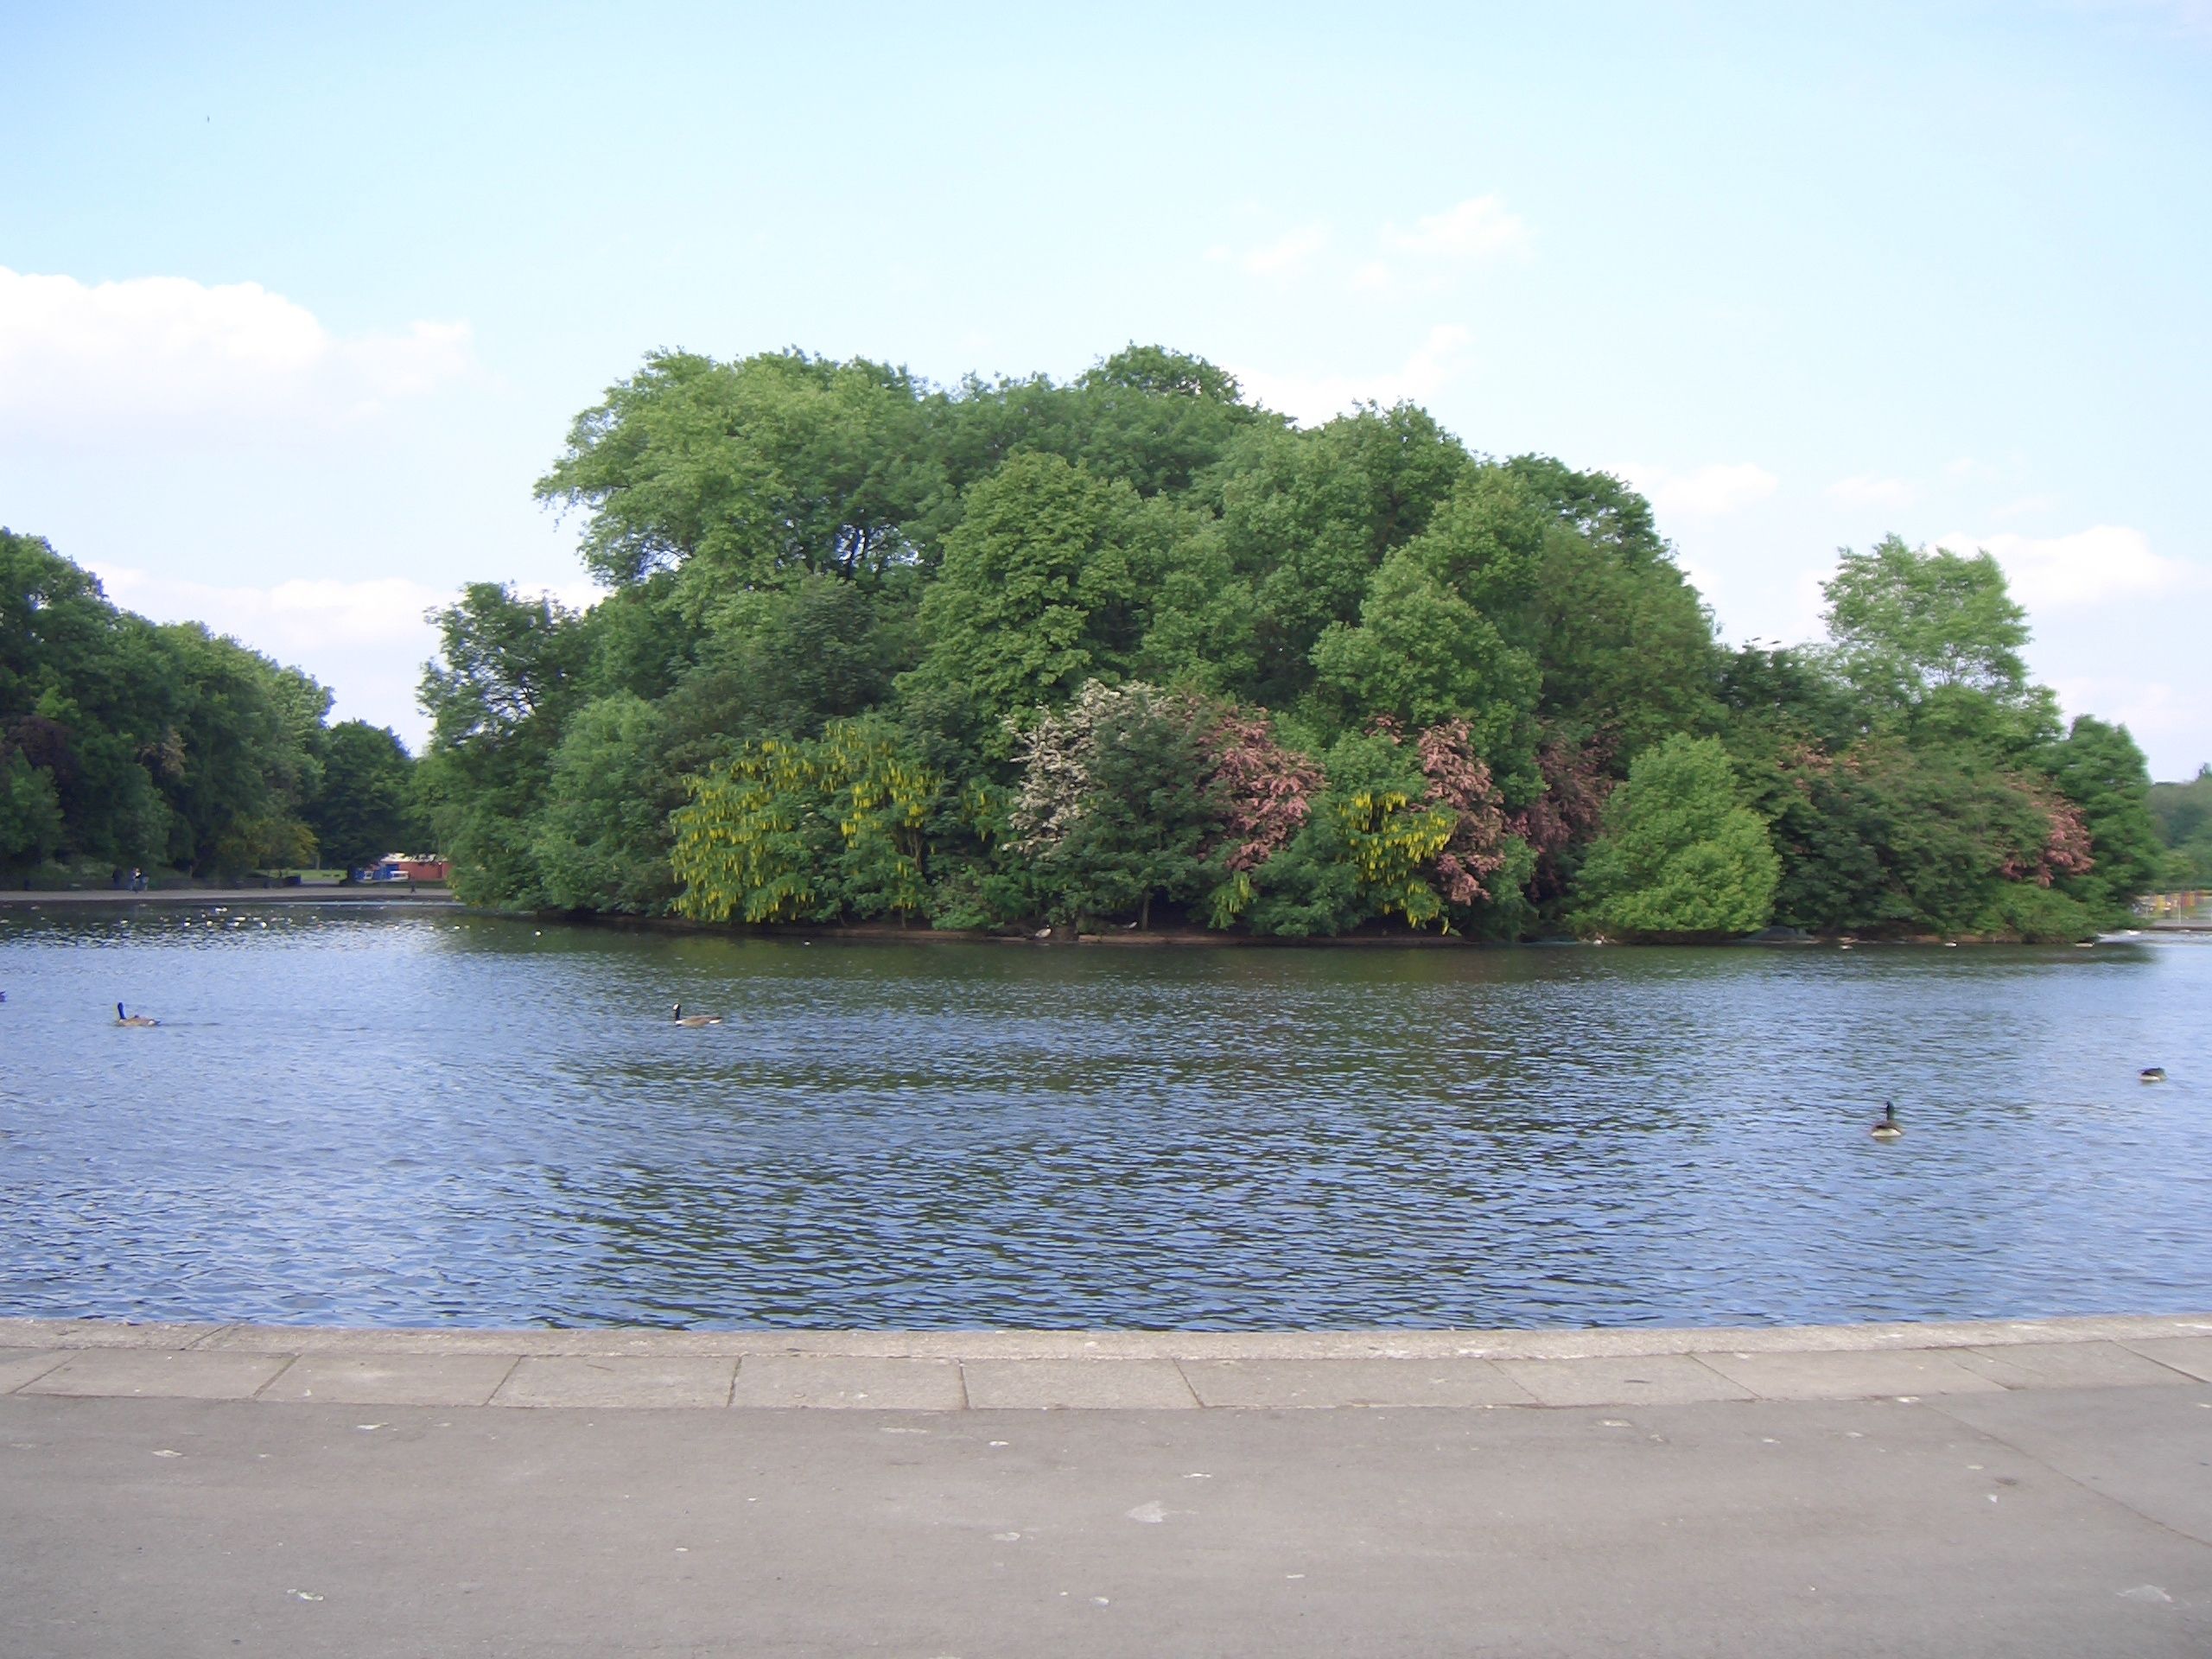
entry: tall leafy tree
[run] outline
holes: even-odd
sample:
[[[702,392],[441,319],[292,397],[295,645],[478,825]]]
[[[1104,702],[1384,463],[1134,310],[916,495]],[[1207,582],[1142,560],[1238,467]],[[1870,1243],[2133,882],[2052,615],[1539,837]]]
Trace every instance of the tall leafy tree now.
[[[2108,920],[2117,920],[2137,897],[2156,885],[2163,869],[2160,837],[2150,809],[2151,787],[2146,760],[2126,728],[2082,715],[2074,721],[2065,739],[2052,747],[2050,771],[2061,793],[2081,812],[2093,862],[2072,885],[2075,892]]]
[[[682,352],[660,353],[575,422],[566,453],[536,486],[541,500],[590,513],[582,546],[587,566],[610,585],[638,582],[656,569],[683,569],[701,588],[760,586],[782,575],[810,570],[852,579],[875,575],[911,556],[900,524],[940,486],[924,450],[910,441],[921,390],[903,371],[858,359],[842,365],[796,353],[765,354],[729,365]]]
[[[531,853],[545,899],[565,909],[653,914],[665,910],[677,890],[670,862],[673,840],[669,817],[685,800],[683,780],[666,766],[667,723],[657,706],[627,692],[586,704],[568,723],[550,758],[543,804],[537,813]]]
[[[1142,632],[1139,583],[1169,530],[1127,484],[1100,478],[1052,454],[1017,455],[971,490],[963,518],[947,543],[943,567],[922,601],[921,624],[930,645],[915,676],[921,687],[952,692],[980,711],[987,731],[1008,715],[1065,700],[1087,678],[1124,672]],[[986,741],[1003,753],[1005,740],[991,735]]]
[[[1864,555],[1844,549],[1836,574],[1823,585],[1832,662],[1876,723],[1891,729],[1910,726],[1937,736],[2017,748],[2048,735],[2055,723],[2055,705],[2049,691],[2031,683],[2021,652],[2031,637],[2024,612],[2009,594],[2001,569],[1990,555],[1912,549],[1892,534]]]
[[[428,843],[416,809],[412,760],[395,733],[358,720],[338,723],[321,736],[320,780],[304,804],[303,819],[316,838],[319,857],[326,864],[346,869],[365,868],[393,851],[423,850]]]
[[[434,721],[431,742],[421,766],[422,794],[442,849],[453,861],[452,883],[471,902],[532,906],[549,902],[533,817],[543,800],[564,723],[581,702],[590,634],[575,614],[549,597],[527,598],[500,584],[476,583],[437,615],[441,655],[425,668],[420,699]]]
[[[1586,931],[1645,936],[1744,934],[1765,927],[1770,917],[1781,868],[1762,819],[1742,804],[1729,759],[1719,741],[1676,735],[1639,757],[1605,807],[1605,830],[1581,870],[1577,889],[1580,923]]]
[[[1511,476],[1493,468],[1463,474],[1451,496],[1435,509],[1422,533],[1385,556],[1367,585],[1356,626],[1331,623],[1313,649],[1320,683],[1341,695],[1351,707],[1421,726],[1459,719],[1471,725],[1476,751],[1509,777],[1522,797],[1535,788],[1534,711],[1542,673],[1534,653],[1510,641],[1535,585],[1543,553],[1544,525],[1535,505]]]

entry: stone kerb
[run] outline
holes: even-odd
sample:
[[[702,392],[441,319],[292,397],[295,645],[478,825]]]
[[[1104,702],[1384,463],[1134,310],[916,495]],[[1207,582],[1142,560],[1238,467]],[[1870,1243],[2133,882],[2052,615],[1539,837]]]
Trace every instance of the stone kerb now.
[[[0,1320],[0,1394],[531,1408],[1183,1409],[1621,1407],[1694,1402],[1900,1397],[2056,1389],[2192,1385],[2212,1382],[2212,1315],[1765,1329],[1491,1332],[1069,1332],[1013,1331],[956,1332],[380,1330],[22,1319]]]

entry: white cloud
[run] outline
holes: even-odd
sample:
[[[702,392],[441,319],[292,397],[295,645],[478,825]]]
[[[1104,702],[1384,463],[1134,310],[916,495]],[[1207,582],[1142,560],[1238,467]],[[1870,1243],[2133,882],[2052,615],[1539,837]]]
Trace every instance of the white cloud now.
[[[1293,230],[1273,242],[1249,250],[1237,261],[1245,270],[1258,276],[1276,277],[1295,275],[1326,246],[1330,236],[1327,226],[1317,223]]]
[[[1533,236],[1526,222],[1506,207],[1499,195],[1487,194],[1462,201],[1444,212],[1419,218],[1411,232],[1386,225],[1378,240],[1388,258],[1377,257],[1358,266],[1351,277],[1351,289],[1364,293],[1389,293],[1402,286],[1401,265],[1411,268],[1412,286],[1433,291],[1445,287],[1453,273],[1504,257],[1527,258],[1532,251]]]
[[[2125,526],[2099,525],[2067,536],[2037,539],[2011,532],[1979,537],[1956,532],[1937,538],[1935,545],[1965,555],[1986,550],[2003,566],[2014,597],[2031,608],[2092,605],[2203,585],[2205,575],[2189,563],[2154,554],[2144,532]]]
[[[1489,194],[1466,200],[1440,213],[1421,217],[1409,232],[1387,224],[1376,233],[1372,254],[1353,265],[1345,282],[1353,291],[1374,294],[1443,289],[1459,270],[1505,257],[1527,258],[1534,244],[1528,223],[1506,207],[1499,195]],[[1250,276],[1278,280],[1304,273],[1330,250],[1333,234],[1328,224],[1317,221],[1289,230],[1274,239],[1239,251],[1224,243],[1208,246],[1202,256],[1208,264],[1236,265]],[[1330,262],[1341,272],[1344,261]]]
[[[450,592],[397,575],[348,581],[329,578],[294,578],[265,588],[219,585],[159,576],[135,568],[104,565],[96,571],[116,604],[162,620],[195,620],[286,662],[328,645],[396,645],[433,637],[424,617],[426,610],[450,601]]]
[[[1527,257],[1532,247],[1532,236],[1527,223],[1507,208],[1500,197],[1493,194],[1466,200],[1440,213],[1421,217],[1411,232],[1386,231],[1384,243],[1399,251],[1458,264],[1471,264],[1502,256]]]
[[[2148,756],[2153,779],[2184,781],[2212,757],[2206,750],[2202,697],[2163,681],[2106,675],[2059,676],[2051,681],[2067,717],[2088,712],[2106,721],[2125,725]]]
[[[1234,371],[1248,392],[1263,404],[1307,424],[1326,421],[1359,402],[1372,401],[1387,405],[1407,400],[1422,401],[1432,397],[1462,371],[1464,355],[1473,336],[1459,325],[1438,324],[1399,367],[1363,375],[1307,377],[1276,374],[1240,366]]]
[[[1919,499],[1920,488],[1906,480],[1871,474],[1859,474],[1841,479],[1828,486],[1826,493],[1830,499],[1847,506],[1875,506],[1904,507]]]
[[[428,729],[413,700],[421,666],[436,652],[437,636],[425,613],[453,601],[457,591],[395,575],[351,580],[296,577],[264,587],[215,584],[164,577],[133,567],[100,564],[92,567],[113,603],[159,621],[197,621],[285,664],[300,667],[338,694],[332,719],[361,718],[392,728],[417,746]],[[588,608],[603,595],[588,583],[522,592],[544,592],[573,608]]]
[[[22,274],[0,267],[0,427],[53,434],[107,433],[152,425],[178,429],[243,420],[343,419],[372,410],[385,398],[417,395],[465,371],[472,360],[467,324],[416,321],[399,334],[335,336],[307,308],[254,283],[207,286],[183,277],[152,276],[88,285],[67,276]]]
[[[1656,512],[1663,517],[1675,514],[1701,518],[1723,517],[1770,496],[1778,489],[1779,479],[1754,463],[1712,463],[1685,473],[1634,462],[1612,469],[1649,500]]]

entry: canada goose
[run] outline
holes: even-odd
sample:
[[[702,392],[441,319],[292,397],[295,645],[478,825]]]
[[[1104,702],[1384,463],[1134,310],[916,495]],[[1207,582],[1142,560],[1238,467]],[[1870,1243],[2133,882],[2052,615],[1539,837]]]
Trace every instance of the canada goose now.
[[[722,1021],[720,1016],[698,1014],[684,1015],[679,1001],[672,1006],[672,1018],[675,1024],[688,1027],[702,1027],[720,1025]]]
[[[1893,1103],[1885,1101],[1885,1116],[1872,1126],[1870,1132],[1874,1138],[1884,1141],[1893,1141],[1902,1137],[1904,1131],[1902,1127],[1897,1121],[1896,1110]]]
[[[2154,1066],[2143,1069],[2139,1073],[2139,1080],[2145,1084],[2162,1083],[2166,1080],[2166,1074],[2162,1067]]]
[[[117,1023],[119,1027],[152,1027],[160,1024],[157,1020],[141,1014],[126,1014],[124,1004],[119,1001],[116,1006]]]

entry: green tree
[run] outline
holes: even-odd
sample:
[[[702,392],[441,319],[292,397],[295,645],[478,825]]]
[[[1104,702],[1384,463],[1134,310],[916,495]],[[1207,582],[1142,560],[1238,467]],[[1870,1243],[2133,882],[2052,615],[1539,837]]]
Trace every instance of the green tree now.
[[[298,817],[302,798],[313,785],[316,769],[308,746],[329,703],[329,693],[311,680],[196,624],[175,624],[156,631],[168,661],[176,712],[168,736],[180,753],[176,764],[164,766],[159,781],[170,808],[169,861],[200,874],[234,875],[256,868],[286,868],[313,861],[315,839]]]
[[[677,890],[670,858],[674,839],[669,817],[686,799],[683,783],[666,766],[667,726],[657,706],[627,692],[588,704],[569,721],[551,759],[544,801],[534,820],[533,858],[546,901],[559,908],[655,915],[666,910]]]
[[[2146,760],[2126,728],[2082,715],[2073,721],[2068,734],[2050,753],[2049,769],[2060,791],[2082,814],[2094,861],[2091,868],[2068,884],[2069,890],[2109,923],[2125,915],[2135,899],[2156,885],[2163,866],[2158,827],[2150,810],[2151,787]]]
[[[2194,779],[2185,783],[2159,783],[2152,785],[2147,801],[2167,852],[2160,865],[2158,885],[2171,889],[2212,886],[2212,766],[2203,766]]]
[[[590,634],[576,614],[548,597],[528,599],[498,583],[469,584],[457,602],[436,613],[441,656],[426,666],[419,696],[433,722],[432,739],[421,765],[421,792],[442,849],[451,861],[453,887],[468,902],[533,906],[549,902],[537,853],[537,818],[565,721],[582,700]]]
[[[1354,623],[1372,574],[1389,553],[1419,535],[1471,465],[1465,449],[1422,410],[1403,404],[1386,411],[1370,406],[1307,432],[1261,426],[1242,435],[1215,470],[1208,497],[1217,499],[1223,548],[1232,570],[1251,592],[1253,678],[1226,688],[1241,699],[1286,707],[1298,701],[1313,682],[1313,649],[1329,625]]]
[[[1630,755],[1677,731],[1713,731],[1722,718],[1714,691],[1723,669],[1707,608],[1672,558],[1644,499],[1608,474],[1575,472],[1547,456],[1523,455],[1505,463],[1505,470],[1553,517],[1517,641],[1542,664],[1538,715],[1554,736],[1602,737],[1617,753]]]
[[[1475,750],[1524,795],[1535,788],[1534,711],[1542,672],[1534,654],[1509,642],[1498,620],[1514,626],[1534,588],[1543,552],[1544,524],[1536,506],[1510,476],[1493,467],[1465,474],[1449,499],[1437,507],[1423,533],[1384,556],[1367,588],[1356,627],[1333,622],[1323,632],[1312,653],[1320,683],[1341,694],[1349,707],[1423,726],[1456,719],[1470,722]]]
[[[1770,917],[1781,868],[1762,819],[1742,804],[1726,753],[1719,741],[1677,735],[1637,758],[1628,779],[1606,804],[1605,831],[1580,874],[1578,922],[1585,931],[1642,936],[1740,935],[1765,927]]]
[[[0,868],[33,865],[48,857],[60,845],[64,827],[60,806],[51,773],[31,766],[21,750],[0,744]]]
[[[1023,737],[1024,779],[1014,822],[1022,850],[1037,857],[1039,882],[1049,894],[1056,918],[1077,921],[1130,915],[1147,927],[1155,898],[1189,906],[1215,884],[1221,872],[1210,854],[1225,823],[1224,805],[1205,789],[1207,711],[1191,700],[1138,682],[1112,689],[1095,681],[1086,684],[1063,716],[1044,712]]]
[[[923,600],[921,619],[929,649],[914,676],[919,689],[955,690],[993,724],[1014,712],[1065,700],[1086,678],[1123,672],[1140,636],[1139,580],[1161,540],[1160,523],[1128,485],[1098,478],[1055,455],[1019,455],[970,490],[964,518],[947,541],[943,567]]]
[[[808,570],[851,579],[874,575],[912,556],[899,526],[942,484],[912,441],[920,388],[902,371],[857,359],[842,365],[796,353],[765,354],[730,365],[682,352],[658,353],[575,422],[566,453],[536,486],[541,501],[589,512],[582,552],[592,572],[611,586],[639,582],[656,569],[677,569],[705,591],[766,585],[781,575]]]
[[[302,817],[316,839],[320,858],[333,866],[348,870],[367,867],[393,851],[427,850],[424,831],[416,814],[412,760],[396,733],[358,720],[338,723],[321,736],[319,785],[305,804]]]
[[[688,780],[691,800],[674,814],[673,873],[683,886],[674,908],[696,920],[761,923],[816,921],[920,912],[928,901],[924,828],[938,804],[943,780],[903,753],[893,728],[880,721],[837,721],[810,743],[770,739],[747,746],[727,764]]]
[[[2001,569],[1991,555],[1913,550],[1892,534],[1865,555],[1843,549],[1837,574],[1823,585],[1832,662],[1878,725],[1914,728],[1951,741],[1987,741],[2016,749],[2051,733],[2056,706],[2048,690],[2030,683],[2021,652],[2031,637],[2023,609],[2011,598]]]

